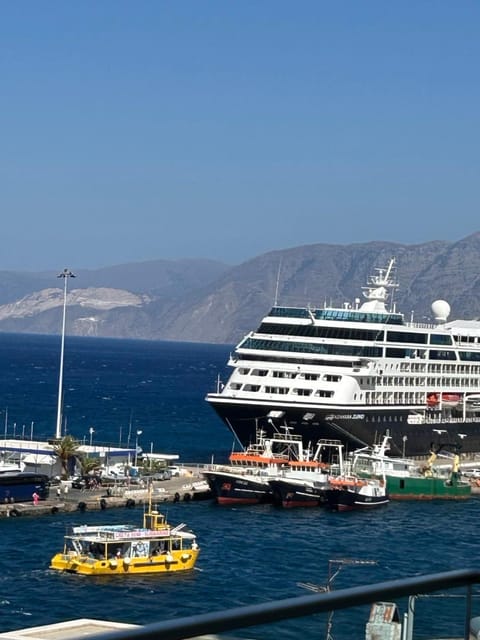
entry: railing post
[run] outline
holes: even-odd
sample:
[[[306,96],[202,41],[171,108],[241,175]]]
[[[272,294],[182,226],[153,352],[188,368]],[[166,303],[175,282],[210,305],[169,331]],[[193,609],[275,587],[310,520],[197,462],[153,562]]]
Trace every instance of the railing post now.
[[[405,634],[406,640],[413,640],[413,634],[415,611],[415,606],[417,595],[412,595],[414,596],[409,596],[407,605],[408,609],[406,617],[407,623],[406,633]]]
[[[466,603],[464,633],[464,640],[469,640],[470,632],[470,624],[472,608],[472,584],[467,584]]]

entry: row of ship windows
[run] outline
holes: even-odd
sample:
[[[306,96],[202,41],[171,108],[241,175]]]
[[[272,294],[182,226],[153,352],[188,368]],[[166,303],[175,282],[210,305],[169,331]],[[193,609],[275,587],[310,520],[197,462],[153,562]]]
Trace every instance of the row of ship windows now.
[[[263,334],[293,336],[316,338],[366,341],[385,342],[385,333],[387,343],[429,344],[433,345],[452,346],[453,340],[450,334],[427,333],[387,330],[355,329],[351,328],[304,325],[282,325],[274,323],[263,322],[256,333]],[[458,342],[475,342],[478,338],[468,337],[455,337]]]
[[[232,390],[237,391],[242,390],[248,392],[259,392],[261,389],[264,393],[280,395],[285,395],[291,393],[300,396],[311,396],[312,394],[316,397],[333,397],[334,392],[330,390],[316,390],[314,394],[312,389],[304,388],[295,388],[291,389],[286,387],[282,387],[266,386],[262,389],[261,385],[253,384],[247,384],[243,385],[239,383],[232,383],[229,385]]]
[[[384,368],[390,371],[414,372],[423,373],[427,372],[430,373],[451,373],[476,375],[480,374],[480,366],[476,365],[462,364],[454,364],[444,363],[440,364],[430,363],[404,362],[400,363],[390,364]]]
[[[452,363],[448,362],[431,362],[408,360],[400,362],[384,362],[384,370],[390,372],[399,371],[403,372],[436,373],[442,373],[480,375],[480,366],[472,363],[460,364],[457,362]],[[256,362],[260,361],[263,362],[280,363],[284,364],[288,363],[293,366],[311,366],[316,365],[324,367],[329,366],[347,368],[357,367],[362,366],[360,362],[350,361],[343,361],[333,360],[329,362],[324,359],[320,360],[316,360],[312,358],[307,359],[299,357],[294,357],[285,355],[280,357],[269,355],[257,355],[250,353],[234,354],[233,361],[237,362],[240,357],[243,361]],[[290,377],[294,377],[297,374],[292,374]],[[289,377],[287,372],[284,377]]]
[[[378,359],[382,357],[400,359],[413,358],[419,355],[415,349],[401,348],[363,347],[357,346],[308,343],[298,342],[284,342],[276,340],[266,340],[251,338],[247,338],[238,347],[244,349],[321,354],[361,358],[362,357]],[[453,350],[444,350],[430,349],[424,351],[421,355],[424,359],[435,360],[457,361],[457,352]],[[472,352],[458,351],[458,359],[465,361],[480,361],[480,351]]]
[[[479,343],[479,337],[470,335],[460,336],[456,335],[421,332],[386,330],[377,330],[352,328],[288,324],[283,325],[269,322],[262,322],[257,333],[266,334],[296,336],[317,338],[372,341],[383,342],[386,334],[386,342],[391,343],[427,344],[436,345],[451,346],[454,342],[460,344],[472,344]]]
[[[327,320],[365,322],[385,324],[395,324],[399,325],[403,324],[403,318],[401,314],[372,313],[372,312],[367,313],[362,311],[345,309],[346,310],[332,309],[313,309],[282,307],[273,307],[268,315],[275,317],[309,318],[313,317],[318,320]]]
[[[451,334],[439,333],[419,333],[411,331],[388,331],[369,329],[354,329],[343,327],[320,327],[309,325],[278,324],[271,322],[263,322],[256,333],[260,333],[281,336],[298,336],[308,338],[325,338],[329,340],[360,340],[372,342],[384,342],[386,337],[386,342],[399,342],[405,344],[426,344],[452,346],[453,342]],[[469,336],[464,338],[455,338],[461,342],[477,341]]]
[[[284,378],[291,379],[300,378],[314,381],[320,379],[330,382],[337,382],[341,379],[341,375],[329,374],[317,374],[305,372],[305,373],[282,371],[272,371],[271,374],[273,378]],[[269,370],[265,369],[255,369],[251,370],[247,368],[241,367],[237,371],[242,375],[250,375],[262,377],[266,377],[269,373]]]
[[[477,378],[460,377],[462,378],[448,378],[442,377],[437,378],[429,377],[390,376],[382,375],[382,384],[387,385],[420,385],[439,386],[443,385],[450,386],[454,385],[457,386],[468,385],[471,383],[475,384]],[[243,367],[238,367],[238,374],[245,376],[250,375],[258,377],[266,377],[271,373],[272,378],[287,379],[294,379],[299,378],[312,381],[320,380],[328,382],[339,382],[342,376],[335,374],[318,374],[306,372],[302,373],[298,372],[282,371],[263,369],[251,369]],[[472,376],[478,376],[480,373],[480,367],[472,367],[470,371],[464,371],[465,367],[459,366],[457,371],[452,367],[445,367],[441,370],[432,366],[428,373],[466,373]],[[360,383],[373,384],[377,381],[377,377],[369,378],[359,378]]]
[[[455,380],[433,379],[419,379],[397,380],[393,378],[387,378],[382,381],[382,386],[386,387],[390,386],[395,387],[401,386],[408,387],[425,387],[433,389],[471,388],[476,390],[479,388],[478,381],[472,380],[463,381]],[[281,387],[267,385],[262,389],[266,393],[284,395],[291,393],[304,396],[313,394],[313,389]],[[258,392],[262,387],[258,384],[245,384],[233,382],[229,385],[231,390],[237,391],[242,390],[252,392]],[[329,390],[322,389],[315,391],[315,396],[324,397],[333,397],[333,391]],[[365,380],[360,380],[360,385],[363,386],[372,384],[369,378]]]
[[[478,378],[444,378],[424,377],[420,378],[412,377],[394,377],[386,376],[381,378],[381,386],[412,386],[421,387],[425,386],[433,388],[468,387],[478,388],[479,384]],[[369,378],[364,379],[360,378],[358,383],[362,386],[368,386],[376,384],[379,386],[378,380]]]
[[[463,387],[478,388],[478,378],[432,377],[385,376],[382,376],[380,384],[384,386],[414,386],[419,387],[426,386],[430,388],[442,388]],[[271,375],[275,378],[291,379],[300,378],[305,380],[314,381],[338,382],[342,379],[340,375],[326,374],[301,373],[281,371],[272,371]],[[266,377],[270,372],[266,369],[251,369],[240,367],[238,373],[245,376],[250,375],[257,377]],[[360,386],[371,386],[379,383],[378,377],[363,377],[358,380]],[[285,387],[266,387],[265,392],[270,393],[287,394],[290,390]],[[243,390],[256,391],[260,390],[260,385],[246,385]],[[234,390],[239,390],[243,387],[241,383],[233,383],[230,387]],[[293,391],[299,395],[308,395],[296,389]]]

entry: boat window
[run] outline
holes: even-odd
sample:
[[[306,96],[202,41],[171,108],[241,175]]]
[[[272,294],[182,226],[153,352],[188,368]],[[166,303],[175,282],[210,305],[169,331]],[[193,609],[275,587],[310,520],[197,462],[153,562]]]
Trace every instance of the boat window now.
[[[322,397],[333,397],[334,394],[333,391],[327,390],[323,390],[321,389],[316,391],[315,396]]]
[[[456,353],[453,351],[440,350],[430,349],[429,352],[429,358],[432,360],[456,360]]]
[[[386,350],[386,354],[385,354],[387,358],[406,358],[408,353],[408,349],[399,349],[389,348],[387,349]]]
[[[461,360],[466,361],[480,361],[480,352],[466,352],[460,351],[459,354]]]
[[[281,387],[265,386],[265,392],[271,394],[279,394],[284,395],[288,393],[289,392],[289,388]]]
[[[131,557],[145,557],[149,556],[150,542],[147,540],[143,541],[133,541],[131,544]]]
[[[435,345],[441,345],[448,346],[452,345],[452,336],[449,334],[431,334],[430,337],[430,344]]]
[[[341,376],[338,375],[326,374],[321,378],[324,380],[330,382],[338,382],[341,380]]]
[[[387,331],[387,341],[390,342],[411,343],[414,344],[427,344],[427,334],[425,333],[408,332],[392,331]]]
[[[254,392],[258,392],[260,389],[260,385],[256,385],[248,384],[244,386],[244,391]]]

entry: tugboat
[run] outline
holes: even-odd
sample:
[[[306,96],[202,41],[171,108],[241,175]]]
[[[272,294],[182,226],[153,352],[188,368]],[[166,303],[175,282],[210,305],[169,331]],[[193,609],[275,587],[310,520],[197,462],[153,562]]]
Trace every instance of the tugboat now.
[[[64,550],[52,557],[50,569],[85,575],[112,575],[133,576],[152,573],[165,574],[193,570],[200,551],[194,534],[186,530],[184,522],[172,528],[166,521],[165,516],[151,508],[151,497],[148,508],[144,515],[142,528],[138,528],[132,525],[76,526],[64,537]]]

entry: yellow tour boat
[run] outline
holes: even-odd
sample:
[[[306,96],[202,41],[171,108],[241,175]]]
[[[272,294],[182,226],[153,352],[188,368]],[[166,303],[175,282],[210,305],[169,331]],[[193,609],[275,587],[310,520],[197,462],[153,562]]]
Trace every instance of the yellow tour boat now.
[[[166,521],[164,515],[151,509],[151,502],[148,509],[144,514],[142,529],[131,525],[76,526],[64,537],[64,550],[52,557],[50,567],[51,569],[85,575],[135,575],[151,573],[166,574],[190,570],[194,568],[199,552],[196,537],[192,532],[185,530],[186,525],[182,523],[172,528]]]

